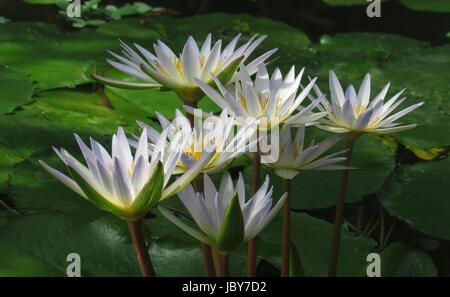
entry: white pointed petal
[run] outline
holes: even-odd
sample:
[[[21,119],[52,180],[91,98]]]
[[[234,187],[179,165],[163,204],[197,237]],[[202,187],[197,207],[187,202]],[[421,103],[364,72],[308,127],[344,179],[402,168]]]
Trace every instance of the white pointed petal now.
[[[323,130],[335,133],[348,133],[352,131],[352,130],[347,128],[334,126],[325,125],[321,124],[317,124],[316,127]]]
[[[91,151],[80,137],[75,133],[74,135],[79,146],[81,151],[82,151],[83,156],[88,163],[88,161],[92,162],[96,162],[96,158],[95,154]],[[91,166],[90,168],[92,169]]]
[[[353,126],[355,122],[354,106],[353,105],[351,100],[346,100],[346,101],[343,106],[342,111],[342,119],[348,127],[349,126]]]
[[[195,80],[195,81],[202,91],[210,98],[222,109],[223,109],[227,108],[227,104],[226,102],[220,94],[213,88],[207,84],[202,81],[198,79]]]
[[[387,83],[376,97],[374,97],[370,105],[369,104],[369,108],[375,106],[378,102],[383,101],[389,89],[390,85],[390,83]]]
[[[123,205],[130,205],[133,201],[133,190],[131,189],[127,171],[121,161],[117,158],[114,159],[113,183],[115,197],[119,199]]]
[[[134,189],[134,193],[139,193],[147,181],[147,179],[150,175],[151,174],[147,172],[147,163],[142,155],[137,159],[135,167],[132,173],[131,179],[131,183]]]
[[[345,93],[346,103],[348,100],[350,104],[351,103],[352,106],[356,104],[357,100],[357,97],[355,89],[353,86],[354,85],[349,85]]]
[[[204,81],[209,81],[211,78],[211,73],[217,75],[220,73],[214,73],[219,69],[216,69],[220,58],[221,52],[221,40],[219,40],[213,47],[206,60],[201,73],[200,78]]]
[[[152,128],[152,127],[141,121],[137,120],[136,122],[141,128],[146,130],[147,131],[147,135],[151,142],[156,143],[160,136],[160,133],[156,130]]]
[[[267,35],[265,35],[258,37],[255,41],[256,35],[254,35],[249,41],[243,54],[245,56],[245,60],[248,56],[250,56],[253,51],[267,38]]]
[[[96,158],[102,162],[104,164],[112,164],[112,159],[110,155],[104,147],[92,138],[90,138],[91,148],[92,146],[92,151],[96,156]]]
[[[192,37],[190,36],[183,50],[181,59],[183,72],[183,77],[186,83],[194,85],[194,78],[199,78],[201,73],[199,58],[199,51],[196,43]]]
[[[372,109],[369,110],[367,110],[361,114],[357,120],[356,120],[354,129],[355,128],[357,130],[363,130],[369,123],[369,121],[372,116],[374,110]]]
[[[237,182],[235,190],[238,196],[240,202],[241,208],[245,205],[245,185],[243,177],[241,172],[239,172],[239,175],[238,182]]]
[[[234,188],[232,180],[230,174],[226,171],[222,176],[221,183],[219,189],[219,199],[223,206],[227,205],[229,200],[234,193]]]
[[[147,137],[148,134],[146,129],[144,128],[139,139],[134,158],[135,165],[140,156],[141,158],[142,156],[143,160],[147,162],[149,158],[148,151],[148,141]]]
[[[158,82],[160,84],[172,89],[176,90],[182,88],[183,86],[178,79],[173,78],[161,73],[161,72],[157,71],[151,67],[145,64],[140,65],[140,66],[143,71],[154,80]]]
[[[132,167],[133,159],[130,147],[124,131],[123,128],[119,127],[118,130],[117,134],[113,135],[112,146],[112,159],[117,158],[122,161],[124,165],[127,169]]]
[[[382,113],[383,112],[384,113],[388,110],[389,110],[391,106],[395,103],[405,90],[406,89],[402,89],[401,91],[396,94],[384,104]]]
[[[112,66],[118,70],[122,72],[142,80],[150,82],[153,82],[153,80],[147,76],[144,72],[133,67],[120,63],[113,61],[108,59],[107,62]]]
[[[339,163],[344,161],[347,159],[344,157],[338,157],[340,158],[335,158],[321,159],[310,163],[306,165],[301,169],[305,170],[311,170],[326,166],[333,164]]]
[[[276,205],[272,208],[262,222],[255,231],[255,232],[252,236],[252,237],[256,237],[261,231],[265,229],[265,228],[275,217],[279,212],[283,206],[287,198],[287,193],[285,193],[279,200]]]
[[[71,189],[79,195],[86,199],[87,199],[87,197],[75,181],[70,178],[64,174],[53,168],[49,166],[44,162],[40,160],[39,161],[40,165],[56,179]]]
[[[388,124],[395,121],[400,118],[413,111],[424,104],[424,102],[420,102],[409,107],[385,119],[381,122],[380,122],[379,126],[383,126],[383,124]]]
[[[98,75],[92,72],[92,76],[98,81],[104,84],[109,86],[122,88],[129,89],[146,89],[153,88],[161,86],[160,84],[155,82],[152,78],[148,77],[146,79],[147,83],[139,82],[132,82],[114,79]]]
[[[279,49],[275,48],[261,55],[255,59],[251,62],[246,65],[247,70],[250,75],[254,74],[261,65],[264,65],[266,60],[278,50]],[[233,80],[237,77],[235,76],[232,80]]]
[[[112,177],[112,172],[107,170],[104,164],[102,164],[98,159],[97,161],[97,165],[99,173],[99,177],[101,185],[101,186],[104,190],[109,196],[114,196],[114,189]]]
[[[164,70],[170,78],[176,81],[180,81],[181,77],[177,69],[174,64],[173,58],[170,57],[165,54],[161,47],[160,47],[156,45],[154,47],[156,55],[157,55],[159,64]]]
[[[201,48],[200,53],[201,56],[206,57],[210,54],[211,46],[211,33],[209,33],[206,38]]]
[[[134,43],[134,45],[138,50],[148,61],[149,62],[153,64],[157,59],[158,58],[146,49],[138,44]]]
[[[163,42],[159,40],[157,40],[157,44],[160,48],[161,49],[163,54],[170,58],[176,58],[176,56],[170,48]]]
[[[412,124],[408,125],[400,126],[388,128],[380,128],[372,130],[370,131],[374,133],[385,134],[391,133],[398,132],[411,129],[416,127],[418,125],[416,124]]]
[[[334,71],[330,71],[329,76],[329,81],[331,96],[331,100],[333,104],[333,107],[337,106],[342,107],[345,101],[345,98],[343,90],[338,78],[335,73]]]
[[[233,38],[230,42],[224,49],[222,53],[222,57],[226,58],[227,57],[231,55],[233,53],[237,43],[240,38],[242,34],[240,32],[238,35]]]
[[[370,74],[368,73],[363,80],[359,90],[357,99],[358,105],[359,106],[365,108],[366,108],[369,102],[370,96],[371,81],[370,80]]]
[[[210,177],[206,174],[204,174],[204,194],[207,199],[211,199],[211,197],[215,197],[215,196],[217,192],[216,188]]]
[[[306,86],[295,100],[292,106],[290,107],[289,112],[290,113],[292,113],[301,103],[310,91],[315,84],[317,78],[313,78],[310,83]],[[315,104],[314,107],[319,105],[320,101],[319,100],[315,100],[317,101],[312,103],[313,104]]]

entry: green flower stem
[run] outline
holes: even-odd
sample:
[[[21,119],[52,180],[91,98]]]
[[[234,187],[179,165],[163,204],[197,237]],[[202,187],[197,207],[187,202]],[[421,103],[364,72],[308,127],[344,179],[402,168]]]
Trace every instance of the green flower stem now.
[[[283,210],[283,216],[282,239],[282,250],[281,271],[281,277],[288,277],[289,275],[290,248],[291,236],[291,179],[283,179],[284,190],[287,194],[287,198],[284,205]]]
[[[342,174],[339,196],[338,201],[336,207],[336,211],[334,227],[332,243],[331,254],[329,266],[328,276],[335,277],[337,272],[338,259],[340,243],[343,215],[344,210],[345,198],[347,190],[349,175],[349,170],[344,170]],[[348,134],[346,141],[346,159],[344,165],[349,167],[351,162],[351,158],[354,142],[358,136],[354,134]]]
[[[229,267],[229,254],[224,254],[226,255],[221,255],[221,272],[220,276],[223,277],[228,277],[230,276]]]
[[[206,244],[202,243],[202,250],[204,261],[204,268],[205,272],[204,272],[206,277],[214,277],[215,275],[215,270],[213,262],[212,254],[212,250],[210,246]]]
[[[220,276],[222,272],[221,260],[221,256],[217,250],[213,248],[212,249],[212,254],[215,270],[216,276]]]
[[[137,220],[138,221],[129,221],[127,222],[133,245],[135,249],[137,260],[139,264],[142,276],[147,277],[156,277],[155,272],[149,256],[144,237],[143,236],[141,221]]]
[[[256,268],[257,248],[256,239],[253,239],[248,242],[247,271],[247,277],[256,277]],[[252,192],[253,196],[258,190],[260,185],[261,165],[261,162],[259,150],[253,154],[253,164],[252,187]]]

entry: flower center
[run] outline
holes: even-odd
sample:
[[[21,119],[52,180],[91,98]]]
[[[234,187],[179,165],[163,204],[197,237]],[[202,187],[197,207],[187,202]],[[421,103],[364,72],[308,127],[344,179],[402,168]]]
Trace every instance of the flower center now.
[[[205,56],[200,56],[199,58],[200,68],[203,68],[206,61],[206,60]]]
[[[355,119],[358,119],[360,116],[365,110],[366,109],[362,106],[359,106],[355,105],[354,108]]]
[[[183,70],[182,65],[180,59],[176,59],[174,62],[175,67],[181,77],[183,77]]]

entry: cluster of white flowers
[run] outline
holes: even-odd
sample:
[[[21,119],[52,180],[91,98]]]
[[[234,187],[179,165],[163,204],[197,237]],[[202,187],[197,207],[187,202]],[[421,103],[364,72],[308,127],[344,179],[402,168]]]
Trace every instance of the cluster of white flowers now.
[[[153,53],[135,43],[135,50],[122,42],[122,56],[111,52],[115,60],[107,60],[114,68],[139,80],[139,82],[123,81],[95,75],[100,82],[117,87],[133,88],[166,87],[176,92],[185,105],[187,116],[177,109],[175,118],[171,121],[158,114],[162,132],[143,122],[137,122],[143,130],[140,136],[127,138],[121,127],[113,137],[111,153],[91,138],[91,149],[76,135],[86,165],[78,161],[64,149],[54,150],[67,167],[70,177],[42,162],[43,167],[64,184],[99,207],[127,220],[138,220],[161,201],[177,193],[198,226],[199,230],[193,229],[166,208],[160,208],[164,215],[193,236],[223,252],[229,252],[241,243],[255,238],[274,217],[285,201],[286,194],[273,204],[268,176],[254,196],[246,201],[244,178],[239,174],[236,187],[226,170],[237,157],[255,148],[263,132],[275,133],[279,129],[279,146],[279,153],[276,159],[262,158],[263,162],[274,169],[276,174],[285,179],[291,179],[304,170],[322,170],[345,169],[340,163],[345,160],[343,151],[320,157],[341,139],[341,135],[333,135],[318,144],[304,145],[305,127],[315,127],[334,133],[358,135],[365,133],[388,133],[412,128],[416,125],[402,125],[396,121],[422,104],[416,104],[396,113],[392,113],[404,100],[399,92],[385,103],[389,83],[371,100],[370,75],[366,75],[358,92],[350,85],[344,92],[335,73],[331,71],[329,75],[330,102],[316,85],[317,78],[311,79],[303,88],[301,81],[304,76],[304,68],[298,73],[293,65],[284,77],[277,67],[270,75],[265,62],[277,49],[270,50],[247,64],[249,56],[265,38],[254,36],[237,48],[240,34],[222,49],[222,40],[217,40],[213,46],[210,33],[200,48],[193,38],[189,37],[180,55],[176,55],[166,44],[158,40]],[[201,112],[206,119],[201,127],[192,121],[197,101],[206,95],[223,110],[219,115]],[[204,191],[196,191],[189,183],[204,173]],[[218,192],[208,174],[224,172]],[[291,131],[297,127],[296,136],[292,140]],[[306,97],[313,99],[305,105]],[[309,94],[314,89],[317,96]],[[180,173],[179,178],[170,178]],[[135,148],[134,157],[130,149]]]

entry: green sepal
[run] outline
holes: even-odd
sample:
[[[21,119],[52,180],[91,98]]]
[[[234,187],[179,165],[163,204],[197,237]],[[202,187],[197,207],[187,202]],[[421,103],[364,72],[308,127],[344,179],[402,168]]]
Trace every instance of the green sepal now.
[[[227,205],[222,221],[216,241],[217,247],[220,253],[228,254],[234,250],[242,243],[244,239],[245,229],[243,216],[239,200],[235,192],[230,199]]]
[[[158,206],[158,208],[162,215],[165,217],[174,224],[187,233],[191,236],[203,243],[211,246],[215,246],[214,242],[210,239],[203,233],[190,226],[184,222],[179,218],[173,214],[170,210],[162,206]]]
[[[163,189],[164,177],[164,170],[163,165],[159,160],[152,175],[142,189],[131,205],[130,210],[134,215],[135,219],[138,219],[146,215],[150,209],[154,207],[159,201],[161,197]]]
[[[217,77],[218,80],[224,85],[226,84],[232,79],[240,65],[240,64],[244,58],[244,56],[242,56],[234,61],[224,69],[221,72]]]

